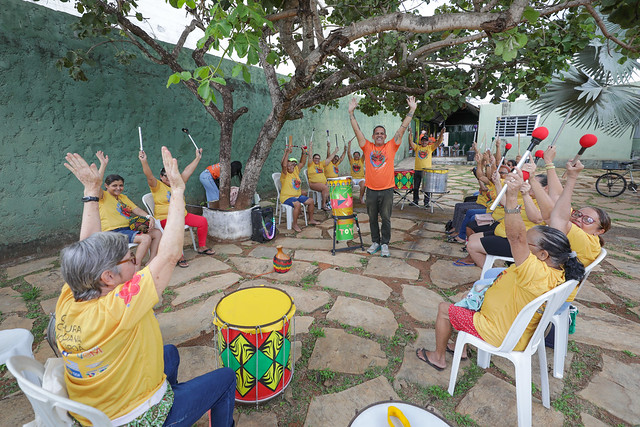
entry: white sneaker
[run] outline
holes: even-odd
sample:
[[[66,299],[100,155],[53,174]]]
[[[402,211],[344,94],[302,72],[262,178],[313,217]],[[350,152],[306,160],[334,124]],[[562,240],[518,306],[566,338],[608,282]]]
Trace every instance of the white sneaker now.
[[[390,256],[390,252],[387,244],[383,244],[382,246],[381,244],[381,256],[384,257],[388,257]]]
[[[367,250],[368,253],[372,255],[379,251],[380,250],[380,246],[379,244],[374,242]]]

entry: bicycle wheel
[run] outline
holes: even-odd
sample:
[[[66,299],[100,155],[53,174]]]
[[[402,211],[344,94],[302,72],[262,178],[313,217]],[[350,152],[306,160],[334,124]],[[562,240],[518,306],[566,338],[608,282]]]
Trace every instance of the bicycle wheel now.
[[[609,172],[600,176],[597,180],[595,185],[598,193],[606,197],[616,197],[622,194],[625,190],[627,186],[626,179],[621,175],[613,172]]]

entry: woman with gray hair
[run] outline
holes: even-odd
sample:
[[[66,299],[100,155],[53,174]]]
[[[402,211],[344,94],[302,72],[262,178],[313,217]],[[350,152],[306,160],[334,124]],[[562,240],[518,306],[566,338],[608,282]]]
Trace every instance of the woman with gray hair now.
[[[160,328],[153,310],[169,281],[176,263],[181,258],[184,232],[184,184],[176,161],[164,146],[162,152],[163,161],[172,190],[167,221],[157,255],[146,267],[139,271],[136,259],[129,251],[126,236],[112,232],[100,232],[100,218],[98,205],[101,177],[95,165],[89,166],[79,154],[67,154],[65,165],[84,186],[84,204],[80,240],[61,252],[61,269],[65,282],[56,306],[56,340],[64,360],[67,391],[71,399],[99,409],[112,420],[113,425],[190,426],[208,411],[215,426],[232,426],[235,390],[235,374],[230,368],[222,368],[183,383],[176,382],[179,360],[177,348],[171,344],[163,347]],[[85,425],[89,421],[80,416],[74,416],[80,424]]]

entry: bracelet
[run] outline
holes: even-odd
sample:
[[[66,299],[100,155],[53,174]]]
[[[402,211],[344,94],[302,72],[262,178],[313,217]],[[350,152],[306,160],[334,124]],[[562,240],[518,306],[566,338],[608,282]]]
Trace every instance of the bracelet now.
[[[549,165],[545,165],[545,169],[547,170],[554,169],[555,167],[555,165],[551,164]]]
[[[520,214],[522,205],[517,205],[515,208],[511,209],[504,208],[504,212],[507,214]]]

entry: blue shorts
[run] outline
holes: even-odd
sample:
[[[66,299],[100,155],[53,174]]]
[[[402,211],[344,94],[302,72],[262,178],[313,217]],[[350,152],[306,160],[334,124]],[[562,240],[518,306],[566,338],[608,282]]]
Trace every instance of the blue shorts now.
[[[292,197],[287,199],[282,203],[289,206],[294,207],[294,202],[299,202],[303,205],[308,199],[309,201],[309,197],[302,195],[298,197]]]
[[[133,241],[135,237],[139,232],[134,230],[132,230],[128,227],[121,227],[123,228],[119,228],[111,230],[110,231],[124,234],[128,236],[129,243],[133,243]]]

